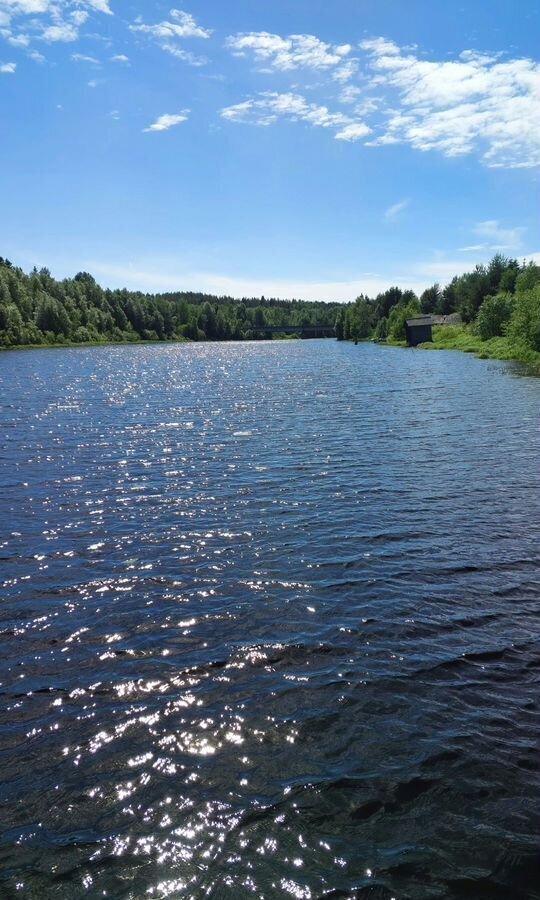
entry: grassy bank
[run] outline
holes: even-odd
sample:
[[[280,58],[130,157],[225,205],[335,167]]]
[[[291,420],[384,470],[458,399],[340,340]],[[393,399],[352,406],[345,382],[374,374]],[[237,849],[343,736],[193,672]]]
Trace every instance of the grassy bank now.
[[[163,340],[143,340],[143,339],[128,341],[96,341],[76,342],[70,341],[43,343],[12,345],[10,346],[0,345],[0,352],[17,351],[23,350],[80,348],[115,346],[162,345],[166,345],[171,346],[176,344],[191,343],[205,343],[205,341],[193,341],[188,338],[177,337],[179,338]],[[272,335],[272,340],[278,341],[301,340],[299,333],[279,335]],[[247,338],[243,338],[243,342],[257,343],[257,339]],[[219,343],[224,343],[224,341],[219,341]]]
[[[418,349],[431,350],[456,350],[467,353],[471,353],[482,359],[515,360],[526,364],[536,371],[540,372],[540,352],[535,352],[528,347],[511,341],[508,337],[496,337],[485,341],[468,326],[462,325],[458,326],[433,327],[432,331],[433,341],[418,345]],[[406,341],[396,341],[388,339],[382,346],[407,347]]]
[[[172,340],[147,340],[123,341],[98,341],[76,342],[71,341],[43,343],[26,344],[6,346],[0,344],[0,352],[18,351],[23,350],[52,349],[81,348],[115,346],[162,345],[172,345],[182,343],[192,343],[188,338],[179,338]]]
[[[467,326],[450,326],[442,327],[434,326],[433,331],[433,341],[420,345],[422,349],[441,350],[458,350],[463,352],[472,353],[484,359],[517,360],[540,368],[540,353],[536,352],[525,346],[514,343],[507,337],[495,337],[484,341]]]

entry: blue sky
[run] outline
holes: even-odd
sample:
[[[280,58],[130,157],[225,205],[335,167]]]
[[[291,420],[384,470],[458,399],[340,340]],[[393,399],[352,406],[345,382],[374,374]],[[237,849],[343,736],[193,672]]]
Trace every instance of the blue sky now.
[[[197,0],[173,9],[169,3],[113,0],[0,0],[0,89],[2,102],[0,254],[25,268],[47,265],[58,278],[88,269],[104,284],[152,290],[191,289],[222,293],[349,300],[361,292],[372,294],[394,283],[418,290],[489,259],[498,250],[520,258],[538,253],[536,172],[540,157],[540,123],[537,1],[473,0],[445,4],[426,0]]]

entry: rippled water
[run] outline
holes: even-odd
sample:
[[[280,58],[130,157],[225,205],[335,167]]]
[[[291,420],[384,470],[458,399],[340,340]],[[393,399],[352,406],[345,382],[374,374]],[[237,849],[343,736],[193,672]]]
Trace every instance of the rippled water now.
[[[406,900],[538,898],[539,757],[540,501],[538,490],[540,381],[465,355],[311,341],[55,350],[0,354],[1,753],[0,890],[1,898],[299,898],[348,897]]]

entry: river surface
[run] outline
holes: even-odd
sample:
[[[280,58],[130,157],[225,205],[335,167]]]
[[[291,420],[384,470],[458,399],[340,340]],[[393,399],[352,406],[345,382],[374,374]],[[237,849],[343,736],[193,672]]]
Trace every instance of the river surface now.
[[[540,610],[539,381],[505,364],[459,354],[318,341],[278,342],[87,348],[0,353],[0,718],[0,897],[38,900],[200,898],[369,898],[373,900],[532,900],[538,898]]]

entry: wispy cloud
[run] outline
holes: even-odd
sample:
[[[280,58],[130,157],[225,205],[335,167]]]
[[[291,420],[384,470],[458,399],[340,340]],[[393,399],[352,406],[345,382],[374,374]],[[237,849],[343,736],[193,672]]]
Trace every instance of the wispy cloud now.
[[[350,120],[341,113],[331,113],[326,106],[310,103],[303,96],[293,93],[262,92],[257,99],[250,99],[222,110],[222,117],[231,121],[249,122],[259,125],[269,125],[281,117],[295,121],[302,120],[318,126],[325,127],[339,126],[347,124]]]
[[[400,213],[404,211],[408,207],[410,202],[408,199],[404,199],[404,200],[397,202],[386,209],[384,213],[384,219],[387,221],[392,221],[399,217]]]
[[[8,36],[7,40],[10,45],[16,47],[27,47],[30,43],[30,38],[25,33],[21,33],[17,35]]]
[[[178,38],[209,38],[212,31],[199,25],[191,14],[180,10],[170,9],[170,15],[172,21],[163,21],[157,24],[152,25],[141,23],[130,26],[130,30],[148,34],[155,38],[168,40]]]
[[[251,54],[255,61],[281,71],[287,71],[303,67],[315,69],[326,69],[341,65],[352,49],[351,44],[331,45],[310,34],[296,34],[285,37],[267,32],[237,33],[227,38],[226,45],[236,56],[244,56]],[[344,80],[347,80],[342,68]]]
[[[179,47],[171,43],[167,42],[161,44],[161,48],[166,52],[192,66],[201,67],[208,64],[208,60],[206,57],[194,54]]]
[[[499,251],[517,252],[522,245],[525,232],[525,228],[521,227],[507,228],[500,225],[498,220],[486,220],[476,224],[471,232],[478,238],[484,239],[482,243],[475,243],[458,248],[458,252],[465,253],[480,253],[485,254]]]
[[[263,296],[331,301],[350,301],[363,293],[373,296],[394,284],[419,292],[433,282],[433,277],[406,271],[395,271],[384,277],[371,273],[359,273],[347,280],[311,280],[307,278],[278,279],[262,275],[258,277],[216,272],[184,270],[172,263],[142,261],[138,263],[114,265],[94,260],[83,260],[80,266],[92,271],[111,287],[125,287],[152,292],[180,290],[200,291],[220,295],[227,295],[239,298]]]
[[[78,0],[84,5],[88,6],[96,10],[96,11],[111,15],[112,15],[112,9],[111,11],[109,0]]]
[[[71,60],[78,63],[86,63],[97,66],[101,65],[100,61],[94,57],[78,53],[73,53],[71,56]]]
[[[302,121],[317,127],[339,129],[334,136],[341,140],[356,140],[368,133],[370,129],[364,124],[353,120],[348,116],[340,112],[332,112],[324,105],[309,102],[301,95],[294,93],[263,92],[255,97],[221,110],[221,116],[228,121],[254,124],[267,127],[281,119],[292,121]]]
[[[123,54],[116,54],[111,57],[111,61],[123,64],[129,64],[129,58],[127,55]]]
[[[0,64],[0,73],[5,74],[14,74],[16,71],[16,63],[12,62]]]
[[[350,59],[345,62],[334,71],[332,77],[334,81],[344,84],[352,79],[358,73],[359,64],[357,59]]]
[[[218,295],[228,295],[239,298],[265,296],[311,300],[350,301],[362,293],[372,297],[396,284],[419,293],[437,281],[445,285],[455,275],[463,273],[464,269],[472,270],[476,261],[464,264],[463,258],[420,258],[402,266],[395,266],[381,274],[371,271],[350,272],[341,280],[322,277],[315,279],[300,275],[278,279],[261,272],[259,276],[251,276],[239,270],[215,271],[186,267],[173,258],[161,257],[117,260],[95,259],[81,257],[76,261],[70,256],[53,262],[67,275],[76,268],[93,272],[107,287],[124,287],[151,292],[182,290],[201,291]],[[526,258],[540,262],[540,252],[527,254]],[[33,262],[35,254],[28,261]]]
[[[212,31],[198,24],[192,15],[182,10],[170,9],[170,19],[152,25],[139,21],[129,27],[131,31],[145,34],[158,43],[162,50],[192,66],[204,66],[209,61],[204,57],[196,55],[181,46],[182,42],[190,38],[206,39],[210,38]]]
[[[475,224],[474,232],[478,237],[486,239],[490,244],[492,249],[516,249],[521,245],[524,231],[523,227],[506,228],[500,226],[498,220],[487,220]]]
[[[184,110],[178,114],[164,114],[158,117],[154,123],[143,129],[146,132],[160,132],[168,130],[171,128],[184,122],[188,119],[189,110]]]

